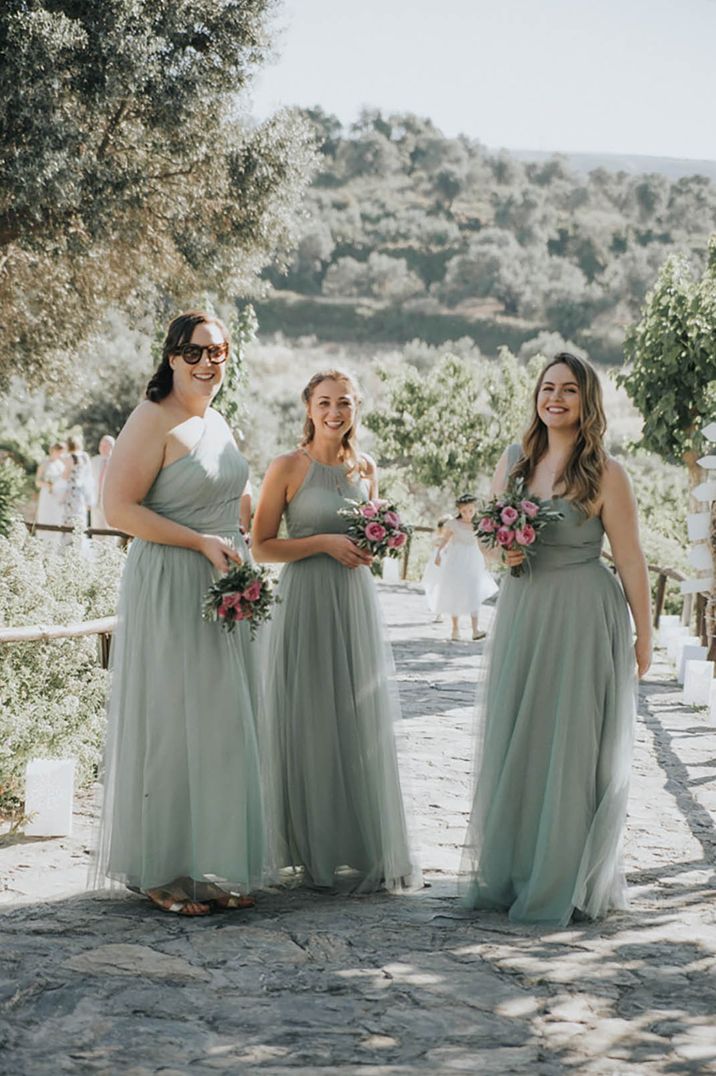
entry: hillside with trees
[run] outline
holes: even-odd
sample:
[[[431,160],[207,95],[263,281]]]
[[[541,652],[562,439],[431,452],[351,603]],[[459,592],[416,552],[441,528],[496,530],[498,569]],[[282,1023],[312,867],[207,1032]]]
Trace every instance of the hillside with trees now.
[[[672,180],[659,173],[636,175],[597,168],[586,175],[572,169],[559,155],[543,161],[522,161],[503,151],[495,153],[464,137],[446,138],[428,119],[366,110],[349,130],[319,108],[303,112],[317,133],[321,164],[308,195],[301,237],[287,275],[273,268],[266,272],[274,291],[258,308],[262,330],[344,341],[405,341],[418,337],[434,344],[468,335],[488,354],[504,343],[514,349],[546,329],[576,341],[597,361],[621,363],[625,328],[636,319],[646,293],[669,254],[683,254],[698,273],[705,266],[709,235],[716,230],[716,185],[700,174]]]

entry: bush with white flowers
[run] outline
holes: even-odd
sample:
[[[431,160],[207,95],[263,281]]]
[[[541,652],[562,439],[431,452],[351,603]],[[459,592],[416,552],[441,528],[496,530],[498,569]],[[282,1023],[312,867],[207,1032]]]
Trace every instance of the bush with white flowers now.
[[[98,770],[104,735],[104,709],[108,675],[99,664],[97,637],[0,644],[0,814],[11,814],[21,809],[24,768],[29,758],[74,756],[78,761],[78,783],[90,783]],[[23,527],[15,526],[6,538],[0,537],[0,627],[67,625],[114,614],[124,555],[112,542],[93,541],[90,556],[83,555],[78,537],[66,548],[55,551],[39,538],[28,535]]]

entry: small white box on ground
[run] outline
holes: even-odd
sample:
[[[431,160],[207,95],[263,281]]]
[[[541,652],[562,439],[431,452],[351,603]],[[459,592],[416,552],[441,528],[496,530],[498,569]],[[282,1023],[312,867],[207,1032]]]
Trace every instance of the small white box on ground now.
[[[29,761],[26,768],[25,797],[25,813],[30,819],[23,829],[26,836],[67,836],[71,834],[75,763],[75,759],[37,759]]]
[[[696,643],[688,642],[680,651],[678,656],[677,673],[677,679],[680,684],[684,684],[686,664],[690,661],[706,661],[708,653],[708,647],[700,645],[698,638]]]
[[[660,645],[666,645],[668,638],[680,626],[680,616],[676,615],[662,615],[659,619],[658,636]]]
[[[683,694],[683,701],[685,705],[698,706],[706,706],[710,704],[710,695],[714,672],[714,662],[706,660],[692,660],[686,661]]]
[[[667,653],[669,658],[672,662],[676,662],[678,645],[681,640],[689,636],[689,628],[685,625],[679,624],[669,637],[667,644]]]
[[[382,578],[384,583],[392,584],[401,582],[400,573],[400,562],[396,559],[386,557],[383,561],[382,570]]]

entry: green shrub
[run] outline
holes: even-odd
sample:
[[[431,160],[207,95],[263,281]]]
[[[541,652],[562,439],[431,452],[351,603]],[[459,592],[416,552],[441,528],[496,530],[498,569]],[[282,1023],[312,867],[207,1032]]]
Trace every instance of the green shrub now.
[[[88,784],[96,775],[104,737],[104,708],[108,674],[99,665],[97,637],[0,644],[0,813],[16,813],[21,806],[25,765],[33,757],[75,757],[78,761],[78,784]],[[4,627],[69,624],[114,614],[124,556],[114,544],[98,541],[92,544],[92,557],[83,557],[78,540],[59,553],[15,525],[7,538],[0,537],[0,574],[4,580],[0,593],[0,624]]]
[[[26,476],[22,469],[12,460],[8,458],[0,460],[0,534],[7,537],[12,521],[18,513],[18,506],[25,493],[26,483]]]

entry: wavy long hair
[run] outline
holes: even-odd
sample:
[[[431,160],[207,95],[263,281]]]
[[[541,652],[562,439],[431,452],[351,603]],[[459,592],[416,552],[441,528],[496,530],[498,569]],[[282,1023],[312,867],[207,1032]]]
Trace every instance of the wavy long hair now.
[[[225,341],[230,344],[230,334],[221,320],[216,316],[204,311],[195,310],[182,313],[173,319],[169,325],[162,349],[162,358],[146,387],[145,395],[147,399],[157,403],[169,395],[173,386],[173,372],[169,359],[183,343],[189,343],[197,325],[205,323],[216,324],[222,332]]]
[[[527,485],[535,472],[537,465],[548,450],[548,430],[539,416],[537,404],[542,384],[549,369],[558,364],[565,364],[570,370],[578,386],[580,401],[580,415],[579,428],[573,450],[561,474],[557,476],[555,485],[563,487],[565,496],[578,506],[587,518],[594,515],[599,498],[603,474],[607,459],[603,441],[606,430],[606,422],[601,385],[594,367],[588,362],[568,352],[561,352],[548,362],[540,373],[533,396],[534,410],[532,419],[522,439],[520,457],[512,469],[510,477],[522,477]]]
[[[315,373],[304,388],[301,395],[302,402],[308,407],[316,387],[324,380],[346,383],[355,402],[354,420],[350,428],[343,435],[339,452],[339,460],[348,465],[349,473],[357,470],[362,473],[363,461],[358,449],[358,413],[362,401],[358,384],[355,378],[346,371],[336,368]],[[306,447],[312,443],[315,437],[315,425],[307,412],[305,419],[300,447]]]

